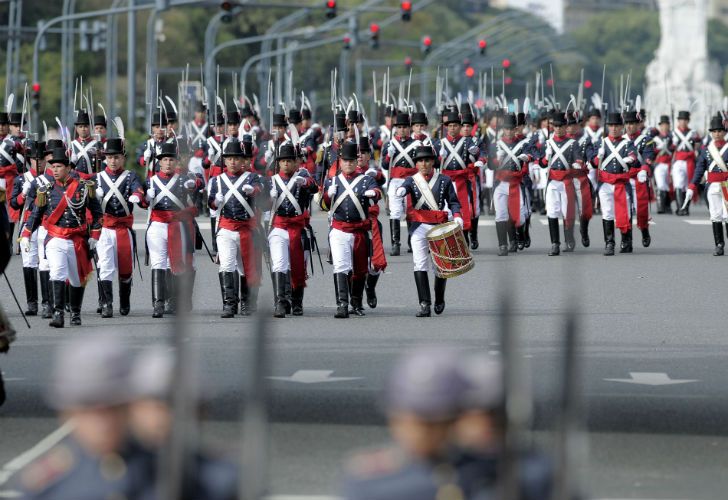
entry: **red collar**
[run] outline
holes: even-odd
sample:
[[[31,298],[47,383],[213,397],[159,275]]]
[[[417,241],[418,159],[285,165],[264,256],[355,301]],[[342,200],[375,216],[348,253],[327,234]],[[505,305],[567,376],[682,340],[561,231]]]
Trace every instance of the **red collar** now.
[[[112,170],[107,166],[105,169],[106,173],[110,175],[116,175],[121,174],[124,170],[123,166],[118,172],[118,173]]]
[[[164,173],[160,170],[157,174],[160,178],[164,180],[168,180],[172,178],[175,174],[169,175]]]
[[[596,126],[597,127],[589,125],[589,128],[594,132],[598,131],[600,127]]]
[[[460,134],[456,137],[453,137],[449,134],[447,134],[447,139],[451,142],[455,142],[459,140],[462,136],[462,134]]]
[[[362,174],[358,173],[360,172],[355,171],[351,174],[346,174],[342,172],[342,173],[347,181],[352,180]]]
[[[720,149],[724,144],[725,146],[726,141],[724,140],[720,140],[722,141],[714,141],[714,143],[716,146],[716,147]]]

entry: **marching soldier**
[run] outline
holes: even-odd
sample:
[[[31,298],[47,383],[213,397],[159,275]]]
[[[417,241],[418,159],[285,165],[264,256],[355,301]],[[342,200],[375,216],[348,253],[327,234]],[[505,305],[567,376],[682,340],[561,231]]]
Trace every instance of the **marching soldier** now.
[[[333,137],[329,137],[329,142],[323,144],[320,150],[320,156],[317,167],[317,181],[322,188],[327,180],[339,174],[340,154],[341,148],[345,140],[347,132],[346,116],[342,113],[337,113],[334,117],[334,132]]]
[[[728,182],[728,145],[725,140],[726,129],[721,116],[716,116],[711,119],[709,130],[712,139],[707,148],[703,150],[697,162],[695,172],[686,194],[686,199],[683,206],[687,205],[697,192],[697,186],[702,182],[703,176],[707,171],[707,197],[715,244],[714,256],[720,256],[724,255],[725,240],[723,232],[723,224],[726,223],[728,232],[728,211],[726,207],[726,201],[728,197],[726,182]]]
[[[413,158],[415,149],[419,143],[411,138],[410,117],[408,113],[398,113],[394,119],[394,136],[385,145],[382,150],[381,168],[389,172],[387,198],[389,205],[391,244],[390,256],[400,256],[401,238],[401,219],[407,214],[404,200],[396,195],[397,189],[403,185],[405,179],[417,172]]]
[[[16,177],[25,170],[25,147],[23,144],[23,135],[20,131],[20,124],[21,117],[19,113],[10,113],[8,116],[8,132],[0,144],[0,204],[1,210],[8,216],[7,241],[13,241],[13,235],[15,224],[20,216],[19,212],[7,203],[8,192],[12,192],[12,188]]]
[[[516,137],[517,117],[512,114],[506,114],[503,121],[502,137],[490,146],[488,165],[495,172],[495,186],[493,192],[493,197],[495,209],[495,222],[499,248],[498,256],[506,256],[511,252],[517,252],[516,233],[519,227],[526,223],[529,209],[522,183],[524,176],[528,174],[528,165],[535,155],[529,149],[529,139],[524,139],[519,141]],[[509,233],[511,242],[510,248],[508,242]]]
[[[426,233],[436,225],[447,222],[451,212],[453,218],[462,228],[463,222],[460,203],[451,178],[446,175],[434,172],[435,156],[431,146],[417,146],[415,157],[418,173],[406,179],[404,183],[398,190],[397,195],[402,198],[410,197],[409,202],[413,208],[407,215],[413,251],[414,277],[417,289],[420,309],[415,317],[431,317],[431,299],[428,272],[432,269]],[[445,310],[445,291],[447,280],[435,275],[435,295],[434,312],[439,315]]]
[[[634,111],[629,111],[624,114],[626,136],[633,144],[638,160],[635,164],[631,165],[630,172],[632,177],[630,181],[632,186],[636,218],[636,224],[642,234],[642,243],[644,247],[649,247],[651,240],[649,229],[649,221],[650,187],[649,178],[652,174],[651,170],[655,157],[653,141],[648,131],[640,131],[642,121],[640,115]]]
[[[151,125],[151,134],[149,139],[145,143],[142,149],[142,153],[137,160],[139,165],[145,168],[147,175],[147,179],[153,176],[159,171],[158,156],[161,151],[161,145],[167,141],[166,131],[167,121],[157,112],[152,114]]]
[[[94,127],[94,131],[93,135],[99,139],[103,144],[106,140],[107,136],[107,126],[108,128],[107,120],[105,115],[95,115],[93,121]]]
[[[270,132],[271,133],[271,137],[266,144],[266,147],[264,155],[268,176],[273,175],[275,168],[275,161],[278,150],[283,143],[292,141],[291,140],[286,133],[288,124],[285,114],[273,113],[273,120]]]
[[[620,248],[620,253],[632,253],[631,197],[632,193],[630,182],[630,167],[637,161],[637,154],[631,141],[624,137],[623,120],[621,113],[608,113],[607,120],[608,136],[603,138],[593,150],[596,155],[592,162],[599,168],[598,175],[598,192],[602,214],[603,227],[605,240],[605,256],[613,256],[615,245],[614,236],[615,226],[620,230],[622,237]]]
[[[482,208],[482,186],[483,184],[482,171],[487,150],[483,146],[482,141],[474,133],[474,127],[477,121],[469,105],[462,113],[461,119],[462,123],[461,133],[463,137],[468,138],[472,144],[471,149],[474,147],[478,149],[477,155],[471,155],[472,165],[468,165],[469,179],[471,187],[472,206],[471,221],[471,226],[469,236],[470,246],[473,251],[479,248],[478,233],[478,228],[479,218]]]
[[[690,203],[685,204],[685,194],[689,182],[693,179],[695,169],[696,155],[700,150],[701,139],[695,130],[689,129],[690,115],[690,111],[679,111],[678,116],[678,125],[672,132],[672,141],[675,147],[671,172],[677,205],[676,215],[681,216],[685,216],[689,215],[689,207]]]
[[[206,143],[209,135],[210,126],[207,121],[207,109],[204,103],[199,102],[195,108],[193,120],[189,122],[189,126],[188,129],[190,133],[191,144],[197,148],[201,145]]]
[[[299,141],[296,146],[300,149],[301,153],[304,157],[304,165],[312,177],[315,173],[316,167],[315,165],[317,146],[315,135],[315,129],[309,126],[304,126],[302,112],[296,109],[289,110],[288,122],[296,127],[299,135]]]
[[[124,170],[125,152],[124,140],[120,138],[107,139],[104,151],[107,167],[96,175],[97,182],[96,195],[100,201],[103,214],[103,226],[97,246],[99,282],[102,308],[101,314],[102,318],[113,318],[113,285],[112,280],[118,271],[119,281],[120,314],[125,317],[130,311],[130,298],[136,250],[136,237],[133,229],[134,217],[133,212],[134,204],[140,204],[144,198],[144,186],[135,172]]]
[[[276,293],[274,317],[281,318],[286,317],[288,280],[290,280],[291,296],[291,311],[294,316],[303,316],[303,300],[307,277],[306,256],[306,249],[312,249],[306,228],[310,219],[309,207],[312,196],[318,191],[318,187],[305,166],[298,168],[296,161],[296,149],[293,144],[285,143],[279,149],[278,163],[279,171],[271,177],[269,194],[272,201],[270,231],[268,235],[268,242],[270,250],[271,266]]]
[[[655,158],[654,177],[658,193],[658,214],[668,213],[672,214],[670,195],[670,165],[675,148],[675,146],[672,141],[672,134],[670,128],[670,116],[662,115],[659,122],[658,129],[658,133],[654,138]]]
[[[225,139],[225,114],[216,110],[211,114],[211,122],[214,134],[210,135],[206,140],[207,148],[207,156],[203,163],[203,167],[207,172],[207,189],[208,195],[214,178],[224,172],[224,163],[222,155],[222,150]],[[216,210],[210,208],[210,217],[213,253],[217,254],[216,227],[218,214]]]
[[[573,169],[571,175],[576,195],[577,205],[576,209],[579,213],[581,241],[584,247],[590,247],[590,239],[588,229],[590,221],[593,216],[594,203],[592,178],[594,169],[587,160],[591,157],[591,135],[587,132],[581,126],[578,112],[569,113],[567,131],[567,136],[572,139],[576,140],[579,151],[579,155],[583,162],[583,169]]]
[[[159,172],[147,180],[146,193],[146,201],[151,212],[146,234],[146,240],[152,272],[152,284],[153,318],[161,318],[166,314],[174,314],[176,310],[175,284],[182,275],[194,275],[194,260],[193,256],[195,237],[194,218],[197,210],[189,201],[189,194],[199,188],[199,181],[179,173],[178,168],[177,149],[175,143],[164,143],[161,147],[157,159],[159,163]]]
[[[97,150],[100,146],[97,140],[90,134],[90,122],[88,112],[79,109],[76,116],[75,125],[77,137],[71,142],[71,161],[75,166],[75,170],[81,179],[88,180],[92,178],[94,173],[94,162]]]
[[[223,286],[224,304],[222,318],[233,318],[236,312],[238,298],[240,294],[240,313],[245,316],[256,310],[257,296],[261,280],[261,271],[259,267],[257,255],[260,250],[256,246],[256,234],[258,230],[256,207],[256,199],[263,187],[260,177],[255,173],[251,172],[252,144],[233,139],[226,141],[223,156],[226,167],[226,171],[211,181],[208,204],[219,213],[217,239],[218,255]],[[236,271],[240,278],[239,295]]]
[[[560,238],[559,219],[563,217],[566,252],[573,252],[575,247],[574,230],[576,211],[576,193],[573,182],[572,170],[581,170],[585,168],[584,163],[579,146],[576,140],[567,136],[566,131],[566,118],[563,113],[558,112],[553,115],[552,121],[554,130],[552,137],[546,141],[545,154],[541,161],[543,166],[549,169],[549,180],[546,192],[546,204],[551,244],[550,256],[558,256],[560,252]]]
[[[376,203],[382,196],[376,181],[372,176],[357,173],[358,146],[353,143],[345,143],[342,148],[342,153],[338,162],[342,173],[326,180],[323,203],[330,208],[331,229],[329,235],[329,240],[333,262],[334,279],[337,298],[337,311],[334,318],[349,318],[349,289],[351,285],[351,297],[352,313],[358,316],[364,316],[363,305],[363,297],[366,278],[369,267],[369,244],[377,245],[376,241],[368,242],[371,223],[368,214],[371,202]]]
[[[55,182],[46,191],[38,187],[33,212],[26,223],[21,236],[21,246],[29,248],[32,235],[43,221],[48,234],[45,243],[45,250],[50,269],[50,279],[53,292],[54,309],[53,318],[49,325],[58,328],[64,328],[65,286],[67,279],[70,284],[71,325],[81,326],[81,310],[85,286],[92,270],[90,252],[94,250],[100,235],[102,211],[92,183],[88,183],[71,176],[71,168],[65,149],[53,149],[52,157],[49,161]],[[87,210],[91,215],[90,236],[86,216]]]

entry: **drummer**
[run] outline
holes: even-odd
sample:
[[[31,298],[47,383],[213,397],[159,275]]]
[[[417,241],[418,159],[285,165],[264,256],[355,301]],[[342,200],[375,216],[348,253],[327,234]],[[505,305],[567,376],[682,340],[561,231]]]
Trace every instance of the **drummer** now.
[[[454,220],[462,231],[463,221],[460,214],[461,208],[453,183],[450,178],[434,171],[435,157],[433,149],[429,146],[418,146],[415,153],[415,160],[418,173],[407,178],[401,187],[397,189],[396,196],[404,198],[406,194],[410,196],[407,219],[411,240],[414,265],[414,276],[418,294],[420,309],[415,317],[431,317],[431,297],[429,285],[428,271],[432,268],[426,234],[436,225],[445,223],[449,220]],[[445,307],[444,297],[446,284],[446,279],[435,276],[435,297],[434,310],[437,315],[441,314]]]

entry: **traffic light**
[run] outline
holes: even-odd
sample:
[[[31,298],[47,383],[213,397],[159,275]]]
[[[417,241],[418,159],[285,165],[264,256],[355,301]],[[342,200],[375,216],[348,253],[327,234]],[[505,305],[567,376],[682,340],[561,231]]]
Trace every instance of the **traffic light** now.
[[[343,38],[343,49],[345,50],[349,50],[351,47],[351,38],[349,35],[345,35]]]
[[[473,78],[475,74],[475,71],[473,67],[472,66],[468,66],[465,70],[465,74],[468,79]]]
[[[379,49],[379,37],[380,27],[378,24],[372,23],[370,26],[370,45],[372,49]]]
[[[233,8],[233,2],[225,1],[220,3],[221,13],[221,18],[220,18],[223,23],[230,23],[232,20],[232,14],[231,12]]]
[[[32,104],[33,108],[36,112],[39,110],[40,106],[41,87],[39,83],[37,82],[32,84]]]
[[[478,44],[480,51],[480,55],[482,56],[486,55],[487,43],[485,39],[480,39],[482,40],[479,40]]]
[[[512,77],[508,76],[506,78],[505,76],[504,83],[506,85],[510,85],[514,82],[513,81]]]
[[[430,52],[432,44],[432,40],[430,36],[424,36],[422,40],[422,52],[426,54]]]
[[[412,67],[413,62],[411,57],[407,56],[406,58],[405,56],[404,63],[407,70],[411,69]]]
[[[408,22],[411,20],[412,14],[412,2],[410,1],[402,1],[401,4],[401,18],[403,22]]]
[[[335,0],[328,0],[326,3],[326,18],[331,19],[335,18],[337,14],[337,10],[336,9],[337,5]]]
[[[591,80],[585,80],[584,82],[584,86],[586,89],[590,89],[592,87],[592,83]]]
[[[511,62],[508,58],[504,58],[502,61],[502,65],[503,69],[509,69],[511,66]]]

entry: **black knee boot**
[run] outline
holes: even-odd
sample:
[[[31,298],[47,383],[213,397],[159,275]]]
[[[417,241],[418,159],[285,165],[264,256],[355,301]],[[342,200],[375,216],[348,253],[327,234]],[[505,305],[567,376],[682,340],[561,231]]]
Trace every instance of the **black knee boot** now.
[[[165,272],[166,290],[164,312],[164,314],[172,315],[176,314],[177,302],[177,278],[170,270],[166,270]]]
[[[223,308],[224,308],[226,303],[224,275],[225,273],[221,272],[218,272],[218,277],[220,289],[221,297]]]
[[[85,287],[71,287],[70,292],[70,297],[71,319],[70,324],[73,326],[79,326],[82,324],[81,317],[81,311]]]
[[[633,249],[632,242],[632,231],[631,226],[628,231],[622,234],[622,238],[620,246],[620,253],[632,253]]]
[[[429,285],[429,279],[427,271],[414,271],[414,277],[416,285],[420,310],[417,312],[416,317],[431,317],[431,295]]]
[[[240,276],[237,270],[233,272],[234,278],[234,283],[233,290],[235,302],[234,304],[233,311],[234,314],[238,314],[238,310],[240,298]]]
[[[337,296],[337,311],[334,317],[337,318],[349,318],[349,278],[347,273],[335,273],[334,276],[338,298]]]
[[[286,273],[277,272],[273,274],[275,286],[276,298],[274,313],[274,317],[279,318],[285,318],[287,309],[286,288]]]
[[[603,228],[605,244],[604,256],[613,256],[615,252],[614,225],[614,221],[602,220],[603,224]]]
[[[720,222],[713,222],[712,225],[714,235],[715,249],[713,255],[716,256],[720,256],[724,255],[724,251],[725,243],[723,232],[723,224]]]
[[[252,313],[249,308],[249,288],[247,282],[247,278],[244,276],[240,276],[239,280],[240,298],[240,314],[243,316],[248,316]]]
[[[390,256],[400,256],[400,235],[401,231],[399,219],[390,219],[391,245]]]
[[[517,251],[516,228],[514,223],[510,221],[507,224],[509,244],[508,249],[509,253],[516,253]]]
[[[52,291],[50,283],[50,271],[39,271],[40,285],[41,296],[42,314],[42,319],[48,319],[52,318],[53,311],[52,298]]]
[[[548,218],[549,231],[551,242],[551,248],[548,254],[550,256],[556,256],[560,255],[560,241],[559,220],[556,218]]]
[[[64,315],[66,303],[66,285],[64,281],[50,281],[52,291],[53,305],[53,315],[52,319],[49,323],[49,326],[57,328],[64,328]]]
[[[218,251],[216,239],[216,224],[217,218],[215,217],[210,217],[211,228],[212,248],[213,253],[217,255]]]
[[[102,307],[101,318],[109,318],[113,317],[113,285],[112,281],[108,280],[99,281],[99,287],[102,293]]]
[[[153,318],[162,318],[165,311],[165,304],[167,296],[167,289],[166,285],[167,281],[166,276],[167,272],[162,269],[152,269],[152,290],[153,312]]]
[[[478,224],[480,218],[476,217],[471,220],[470,241],[470,246],[473,251],[479,248],[478,233]]]
[[[38,312],[38,293],[37,272],[37,268],[27,267],[23,267],[23,273],[26,295],[27,309],[25,312],[25,316],[36,316]]]
[[[508,256],[507,233],[507,228],[508,222],[504,221],[496,221],[496,228],[498,243],[498,256]]]
[[[435,295],[434,312],[438,315],[444,311],[445,307],[445,292],[447,280],[443,278],[436,276],[434,285]]]
[[[363,298],[366,279],[367,278],[360,278],[352,279],[351,284],[351,306],[350,314],[353,314],[357,316],[365,316],[363,305]]]
[[[122,279],[119,280],[119,293],[120,305],[119,312],[121,316],[127,316],[130,311],[130,298],[132,287],[132,279],[131,277],[126,280]]]
[[[531,224],[531,219],[530,215],[526,219],[524,226],[524,246],[525,248],[529,248],[531,244],[530,230]]]
[[[222,281],[223,301],[224,303],[221,318],[234,318],[234,310],[236,303],[235,291],[236,285],[236,280],[235,273],[231,272],[220,273]]]
[[[285,300],[284,304],[286,308],[286,314],[292,314],[292,293],[291,274],[289,270],[286,274],[285,289]]]
[[[525,248],[525,232],[526,226],[525,224],[516,228],[516,239],[517,247],[518,251],[523,251]]]
[[[380,274],[368,274],[367,276],[365,289],[367,300],[368,306],[372,309],[376,308],[377,304],[376,285],[378,281]]]
[[[645,248],[650,246],[651,242],[651,236],[649,230],[649,226],[641,230],[642,236],[642,244]]]
[[[580,230],[583,247],[590,247],[590,241],[588,229],[590,219],[582,217],[580,220]]]
[[[297,316],[303,316],[303,307],[304,287],[300,286],[292,289],[292,315]]]

